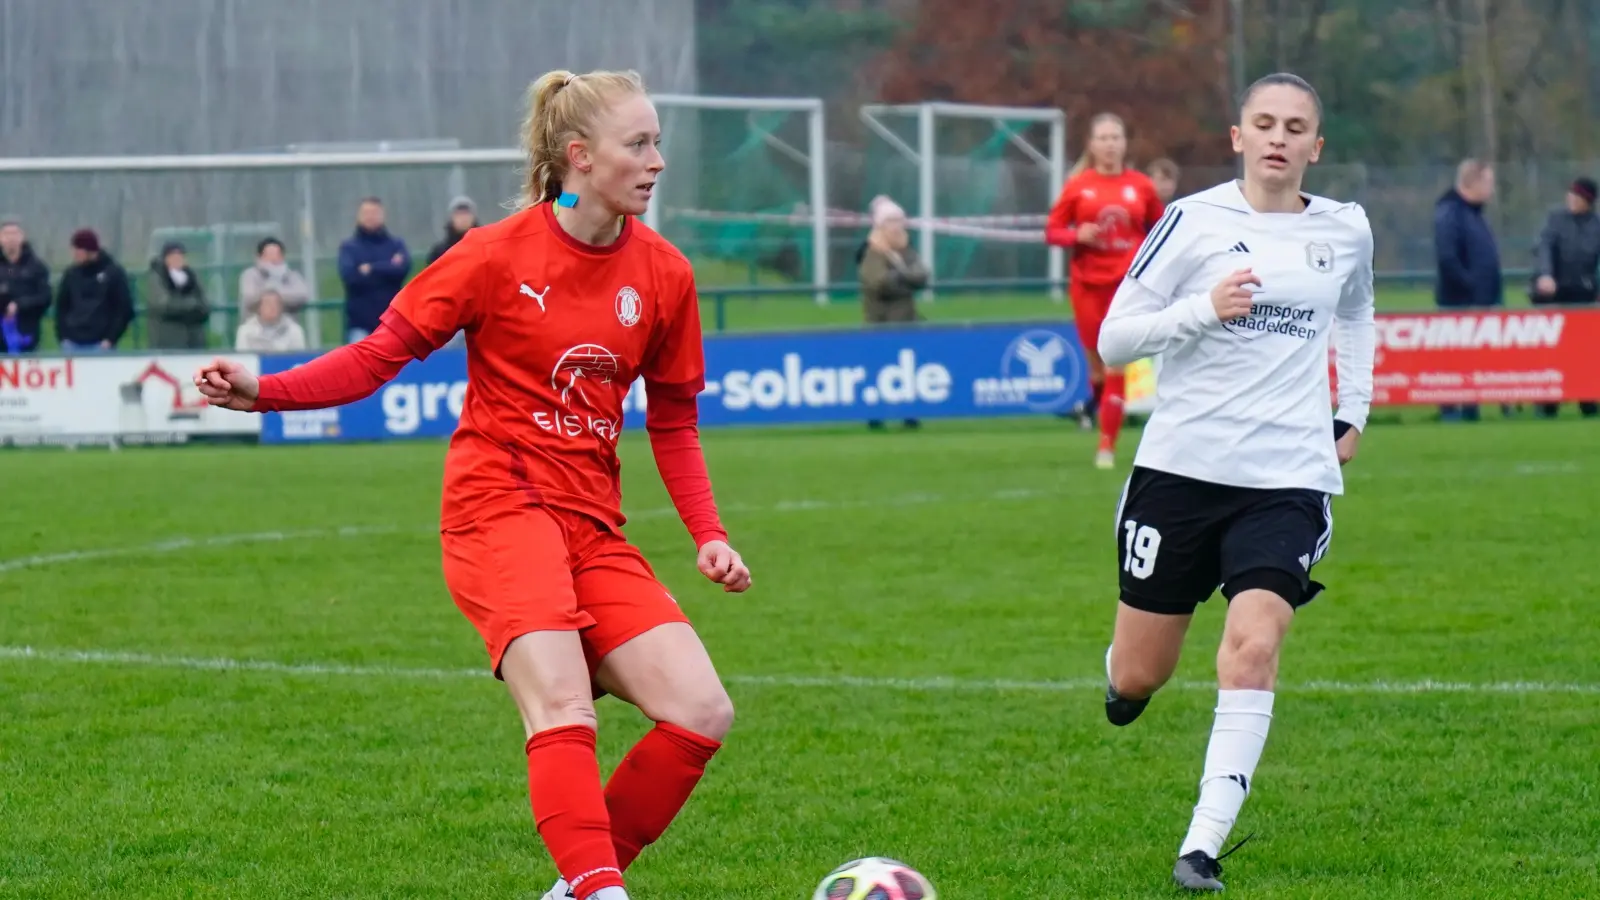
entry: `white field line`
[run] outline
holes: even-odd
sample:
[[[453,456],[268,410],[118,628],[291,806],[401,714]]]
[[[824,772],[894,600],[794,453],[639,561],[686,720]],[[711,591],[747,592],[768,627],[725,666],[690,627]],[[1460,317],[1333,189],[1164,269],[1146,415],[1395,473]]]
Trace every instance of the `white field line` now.
[[[79,549],[0,560],[0,574],[23,569],[124,557],[143,557],[190,550],[256,543],[274,543],[360,537],[406,533],[437,533],[437,526],[406,527],[387,525],[264,531],[203,537],[180,536],[147,543],[117,547]],[[955,495],[916,493],[872,499],[846,500],[793,500],[758,506],[728,504],[720,506],[721,512],[740,514],[768,514],[904,507],[949,502],[1003,502],[1069,494],[1064,490],[1020,488],[996,491],[987,494]],[[671,506],[632,511],[628,516],[630,521],[674,516],[678,513]]]
[[[490,677],[487,668],[428,668],[328,663],[290,663],[275,661],[159,655],[124,651],[48,649],[25,646],[0,646],[0,660],[221,672],[236,672],[305,677],[343,677],[404,680],[480,680]],[[723,675],[724,682],[738,686],[808,689],[870,689],[906,692],[1033,693],[1060,693],[1102,690],[1105,684],[1099,677],[1056,680],[1023,680],[939,677],[909,678],[832,675],[732,675]],[[1600,694],[1600,684],[1561,682],[1454,682],[1425,679],[1405,681],[1380,680],[1357,682],[1320,680],[1279,686],[1279,692],[1372,695],[1466,694],[1475,695]],[[1166,690],[1215,691],[1214,682],[1182,681],[1168,685]]]
[[[436,533],[436,527],[364,526],[256,532],[202,537],[181,536],[138,545],[89,549],[79,549],[0,560],[0,576],[16,570],[121,557],[143,557],[187,550],[243,544],[360,537],[404,533]],[[1053,487],[1000,489],[986,494],[950,495],[930,491],[866,499],[808,499],[781,501],[763,505],[722,504],[721,512],[737,514],[770,514],[896,508],[951,502],[1006,502],[1102,491],[1104,483],[1097,479],[1059,484]],[[1525,461],[1510,467],[1475,467],[1468,475],[1473,478],[1496,477],[1533,477],[1574,474],[1584,471],[1579,463],[1571,461]],[[1367,469],[1346,473],[1346,478],[1361,481],[1400,478],[1415,480],[1440,475],[1438,470],[1413,471],[1386,469]],[[641,509],[627,513],[630,521],[677,515],[671,506]],[[1465,477],[1460,471],[1449,475],[1453,478]]]

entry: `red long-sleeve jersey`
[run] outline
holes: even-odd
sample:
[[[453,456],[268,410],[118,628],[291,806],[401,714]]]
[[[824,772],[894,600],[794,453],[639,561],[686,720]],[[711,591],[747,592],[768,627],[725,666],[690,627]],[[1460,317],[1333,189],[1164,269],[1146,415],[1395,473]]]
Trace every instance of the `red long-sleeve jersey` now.
[[[642,375],[647,399],[646,427],[663,481],[696,545],[727,538],[718,515],[698,435],[696,397],[705,384],[698,302],[689,262],[659,235],[629,218],[616,242],[603,248],[582,244],[558,227],[547,203],[472,232],[398,294],[373,335],[287,372],[262,377],[258,411],[335,406],[371,395],[412,359],[423,359],[462,329],[467,329],[469,385],[461,418],[447,454],[441,517],[443,527],[465,524],[497,504],[535,503],[584,513],[615,529],[621,527],[620,464],[615,449],[622,425],[622,402],[631,384]]]
[[[1072,249],[1069,277],[1073,283],[1104,286],[1121,282],[1145,236],[1163,214],[1164,207],[1150,178],[1136,169],[1126,168],[1116,175],[1105,175],[1090,167],[1068,180],[1050,212],[1046,228],[1046,243]],[[1079,228],[1092,222],[1098,231],[1091,242],[1079,243]]]

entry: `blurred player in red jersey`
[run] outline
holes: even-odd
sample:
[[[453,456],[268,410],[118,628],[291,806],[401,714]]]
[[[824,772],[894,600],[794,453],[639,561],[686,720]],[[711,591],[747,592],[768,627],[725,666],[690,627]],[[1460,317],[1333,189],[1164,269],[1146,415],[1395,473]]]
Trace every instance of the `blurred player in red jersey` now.
[[[1101,113],[1091,121],[1090,134],[1083,155],[1072,170],[1047,218],[1046,243],[1072,249],[1069,286],[1075,321],[1090,364],[1094,398],[1080,416],[1086,428],[1092,426],[1092,417],[1098,413],[1101,435],[1095,465],[1106,470],[1115,466],[1114,448],[1122,425],[1125,393],[1124,375],[1120,369],[1108,370],[1097,353],[1099,331],[1113,297],[1146,234],[1163,213],[1164,207],[1149,176],[1125,167],[1126,133],[1123,121],[1112,113]]]
[[[369,396],[412,360],[424,358],[465,329],[470,388],[446,458],[441,521],[444,578],[455,602],[484,638],[494,673],[504,680],[525,722],[530,798],[537,827],[562,877],[546,896],[626,900],[623,871],[665,829],[687,800],[732,723],[732,705],[701,641],[639,551],[623,537],[617,445],[628,387],[643,376],[647,399],[646,425],[658,469],[697,547],[699,571],[731,593],[747,590],[752,576],[721,526],[698,437],[696,396],[704,387],[701,324],[691,265],[679,251],[635,218],[646,211],[663,163],[657,114],[636,73],[549,73],[532,85],[523,136],[530,169],[520,212],[472,230],[398,294],[373,335],[288,372],[258,378],[221,359],[197,372],[195,382],[213,405],[255,412],[336,406]],[[595,695],[606,691],[633,704],[656,723],[602,787],[596,752]]]

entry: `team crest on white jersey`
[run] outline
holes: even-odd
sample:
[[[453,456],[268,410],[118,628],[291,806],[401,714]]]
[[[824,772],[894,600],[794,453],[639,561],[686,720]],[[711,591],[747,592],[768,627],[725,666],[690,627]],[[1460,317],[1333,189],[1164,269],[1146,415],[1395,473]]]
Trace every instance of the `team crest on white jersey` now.
[[[636,290],[630,286],[625,286],[617,292],[615,303],[616,313],[621,324],[626,327],[630,327],[638,323],[641,317],[642,305],[640,296]]]
[[[1333,273],[1334,268],[1334,255],[1332,246],[1325,242],[1309,242],[1305,249],[1307,266],[1317,272],[1327,274]]]

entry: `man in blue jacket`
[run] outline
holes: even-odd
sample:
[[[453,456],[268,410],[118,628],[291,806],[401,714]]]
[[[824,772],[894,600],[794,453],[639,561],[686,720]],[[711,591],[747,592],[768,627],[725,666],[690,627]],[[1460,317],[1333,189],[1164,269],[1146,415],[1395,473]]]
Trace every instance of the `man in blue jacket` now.
[[[1437,265],[1436,302],[1440,308],[1484,308],[1504,305],[1504,294],[1500,257],[1496,239],[1482,211],[1495,193],[1495,172],[1488,162],[1468,158],[1458,166],[1456,184],[1436,202],[1434,223]],[[1441,406],[1441,416],[1448,420],[1463,419],[1475,422],[1480,416],[1477,404]]]
[[[408,278],[411,266],[410,254],[404,242],[388,232],[385,226],[385,209],[377,197],[367,197],[359,205],[357,227],[353,235],[341,243],[339,251],[339,270],[345,289],[345,306],[348,342],[356,342],[376,330],[381,316]]]

